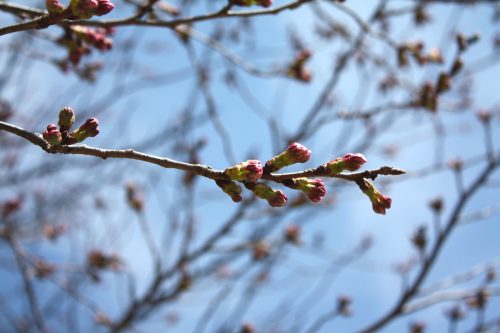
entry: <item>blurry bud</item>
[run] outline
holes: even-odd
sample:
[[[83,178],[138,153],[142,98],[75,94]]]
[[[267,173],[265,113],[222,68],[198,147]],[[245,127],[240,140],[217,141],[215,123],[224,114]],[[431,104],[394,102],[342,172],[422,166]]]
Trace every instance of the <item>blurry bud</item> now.
[[[475,34],[469,37],[467,37],[461,33],[458,33],[456,37],[457,46],[459,50],[463,52],[464,51],[471,45],[472,45],[477,42],[480,38],[479,34]]]
[[[293,224],[286,226],[285,231],[285,237],[286,241],[291,243],[295,245],[300,245],[301,243],[300,237],[301,235],[301,230],[300,226]]]
[[[184,291],[189,289],[191,287],[192,283],[192,278],[188,273],[184,272],[179,283],[179,288]]]
[[[420,226],[414,233],[411,239],[413,244],[417,249],[420,253],[424,253],[427,243],[426,227],[424,226]]]
[[[173,16],[178,16],[181,14],[181,10],[178,8],[166,2],[161,1],[157,3],[158,8],[163,11]]]
[[[431,20],[430,16],[427,11],[426,11],[424,6],[420,5],[417,5],[416,9],[415,7],[414,17],[414,21],[416,25],[422,25],[430,21]]]
[[[132,209],[139,213],[143,211],[144,209],[144,200],[138,188],[133,184],[127,184],[126,187],[126,192],[127,202]]]
[[[60,131],[58,130],[56,125],[52,124],[50,124],[49,126],[48,124],[46,131],[43,132],[42,135],[44,139],[45,140],[51,145],[57,145],[61,144],[62,140],[62,136]]]
[[[12,116],[13,112],[11,105],[5,100],[0,98],[0,121],[5,121],[7,120]]]
[[[435,48],[434,48],[430,50],[429,53],[426,58],[426,61],[429,62],[440,64],[444,63],[443,62],[443,58],[442,54],[439,49]]]
[[[464,310],[458,305],[455,305],[444,314],[449,318],[449,320],[453,322],[457,322],[465,318],[466,314]]]
[[[255,261],[258,261],[263,259],[270,255],[270,245],[263,241],[261,241],[254,244],[253,245],[253,251],[252,256]]]
[[[374,186],[372,183],[365,179],[363,179],[361,183],[358,184],[363,193],[367,195],[372,203],[372,207],[374,211],[378,214],[386,215],[386,209],[390,209],[393,200],[389,197],[380,193]]]
[[[299,52],[294,61],[289,65],[288,70],[288,76],[296,79],[303,82],[308,82],[311,80],[312,76],[309,70],[305,68],[305,64],[310,58],[312,54],[309,50],[306,49]]]
[[[229,195],[234,202],[238,202],[242,201],[241,193],[242,191],[241,187],[239,185],[232,181],[224,180],[215,180],[216,183],[225,193]]]
[[[349,153],[340,158],[340,157],[327,163],[323,166],[325,170],[325,175],[333,176],[341,173],[346,170],[351,171],[355,171],[359,169],[363,164],[367,162],[367,160],[362,154],[356,153]]]
[[[291,188],[300,190],[306,194],[309,199],[313,202],[320,202],[326,194],[326,189],[322,179],[311,179],[304,177],[282,181],[284,185]]]
[[[252,324],[250,323],[244,323],[242,326],[240,331],[238,332],[241,333],[255,333],[255,330]]]
[[[97,119],[95,118],[89,118],[88,120],[75,131],[70,134],[70,137],[74,139],[76,143],[77,142],[81,142],[90,137],[94,137],[98,135],[100,131],[99,130],[99,123]]]
[[[66,107],[62,109],[61,109],[59,113],[59,119],[58,123],[61,132],[66,131],[68,131],[73,125],[75,121],[75,114],[72,108],[70,107]]]
[[[490,123],[491,119],[491,114],[489,111],[485,110],[479,110],[476,114],[478,119],[480,120],[482,124],[486,125]]]
[[[19,196],[14,198],[9,199],[2,203],[1,208],[1,213],[2,218],[5,218],[19,210],[21,208],[23,201],[22,197]]]
[[[495,281],[497,276],[497,275],[496,271],[494,267],[490,267],[487,271],[486,275],[486,279],[487,283],[491,283]]]
[[[95,315],[95,322],[100,325],[110,327],[114,326],[112,321],[108,316],[103,313],[100,312]]]
[[[312,152],[304,146],[300,144],[295,142],[290,144],[287,149],[287,150],[274,157],[270,160],[266,162],[264,169],[264,173],[269,173],[274,172],[284,167],[297,163],[304,163],[308,161]]]
[[[408,48],[407,50],[406,46],[400,46],[399,48],[398,46],[397,52],[398,66],[402,68],[402,67],[406,67],[408,64],[408,57],[407,52],[408,54]]]
[[[288,199],[284,192],[280,190],[275,190],[270,187],[264,183],[245,183],[245,186],[250,190],[254,192],[257,197],[267,200],[271,207],[281,207],[285,206]]]
[[[114,9],[114,5],[108,0],[98,0],[98,7],[95,9],[94,14],[98,16],[102,16],[107,14],[113,10]]]
[[[486,305],[489,299],[490,295],[488,291],[483,288],[480,288],[475,294],[474,296],[470,298],[467,302],[468,306],[471,308],[483,309]]]
[[[114,255],[115,254],[108,255],[98,250],[91,250],[87,255],[87,266],[92,269],[109,269],[117,271],[121,269],[122,265],[121,261],[118,256]]]
[[[100,3],[96,0],[71,0],[70,5],[71,11],[73,15],[79,18],[83,19],[87,19],[91,18],[94,13],[94,11],[98,8],[99,4]]]
[[[349,316],[352,315],[352,310],[350,306],[352,302],[352,299],[348,296],[339,296],[337,300],[337,312],[341,315],[345,316]]]
[[[450,75],[453,76],[457,75],[462,69],[463,67],[463,63],[461,59],[459,58],[457,58],[454,62],[452,66],[450,71]]]
[[[260,160],[247,160],[249,161],[242,162],[232,167],[225,169],[224,173],[232,180],[237,181],[247,181],[254,182],[261,178],[263,171]]]
[[[67,229],[66,225],[55,225],[47,224],[43,226],[42,232],[44,236],[48,239],[52,241],[56,240],[59,236],[63,234]]]
[[[437,97],[433,84],[430,82],[426,82],[422,87],[420,93],[418,104],[423,107],[431,111],[432,112],[436,112],[437,110]]]
[[[410,325],[410,333],[422,333],[425,331],[426,325],[424,322],[415,322]]]
[[[65,8],[64,7],[59,0],[47,0],[45,1],[46,5],[46,8],[50,15],[51,14],[55,14],[63,12]]]
[[[436,88],[436,94],[439,94],[449,90],[451,87],[451,80],[450,76],[446,73],[441,73],[439,76]]]
[[[434,199],[429,202],[429,206],[434,213],[439,214],[442,212],[444,205],[443,199],[441,198],[438,198]]]
[[[449,167],[453,170],[455,171],[459,171],[462,170],[463,166],[463,162],[461,159],[457,158],[455,159],[451,159],[448,163]]]
[[[41,260],[37,260],[34,264],[34,274],[36,278],[42,279],[50,276],[54,273],[55,269],[55,266],[51,264],[45,262]]]

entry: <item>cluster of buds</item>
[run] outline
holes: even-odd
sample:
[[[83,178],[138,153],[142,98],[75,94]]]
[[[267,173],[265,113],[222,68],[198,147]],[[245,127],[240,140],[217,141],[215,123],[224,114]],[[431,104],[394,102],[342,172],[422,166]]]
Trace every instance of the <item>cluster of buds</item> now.
[[[290,144],[287,149],[287,150],[267,161],[264,167],[264,173],[269,173],[277,171],[284,167],[297,163],[304,163],[308,161],[311,155],[311,151],[304,146],[300,144],[295,142]]]
[[[100,16],[106,15],[114,9],[114,6],[112,2],[108,0],[71,0],[70,5],[69,4],[72,15],[76,18],[81,19],[88,19],[95,15]]]
[[[365,179],[358,183],[358,184],[363,193],[367,195],[372,203],[372,207],[375,213],[386,215],[386,209],[389,209],[391,207],[392,199],[389,197],[380,193],[374,186],[372,183]]]
[[[308,61],[312,55],[310,51],[306,49],[299,52],[299,53],[294,60],[288,67],[288,76],[303,82],[308,82],[311,80],[312,76],[309,70],[305,66],[306,61]]]
[[[337,175],[344,171],[354,171],[358,170],[361,166],[367,162],[367,160],[362,154],[358,153],[348,153],[343,156],[330,161],[323,165],[322,166],[322,171],[325,175],[330,176]]]
[[[284,185],[290,188],[299,190],[305,193],[306,195],[311,201],[316,203],[321,201],[326,194],[326,189],[322,179],[311,179],[302,177],[300,178],[296,178],[283,181]]]
[[[68,145],[81,142],[90,137],[95,137],[99,132],[99,124],[97,118],[90,118],[76,130],[72,132],[69,132],[75,121],[75,114],[71,107],[65,107],[59,111],[59,120],[58,122],[59,128],[54,124],[49,124],[46,129],[42,134],[43,138],[51,145]]]
[[[247,7],[255,5],[263,7],[270,7],[272,4],[272,0],[229,0],[229,3],[233,5]]]
[[[286,205],[287,201],[287,197],[283,191],[279,190],[275,190],[270,187],[264,183],[253,183],[245,182],[245,186],[250,190],[254,192],[256,196],[267,201],[271,207],[282,207]]]
[[[68,50],[68,57],[65,64],[60,66],[66,70],[70,63],[76,66],[80,63],[83,56],[91,53],[93,48],[102,52],[109,51],[113,45],[113,40],[109,37],[113,34],[114,30],[110,28],[92,28],[80,26],[74,26],[67,30],[65,35],[57,41]]]
[[[408,56],[412,56],[419,65],[422,65],[430,63],[441,64],[443,63],[443,58],[441,53],[438,49],[434,48],[430,50],[426,55],[424,52],[424,45],[421,41],[413,43],[407,43],[397,48],[397,52],[398,64],[400,67],[404,67],[408,65]]]
[[[245,181],[254,182],[261,178],[263,173],[263,169],[260,160],[247,160],[229,168],[225,169],[224,173],[233,181]]]
[[[239,185],[232,181],[222,180],[215,180],[216,184],[227,194],[229,195],[234,202],[238,202],[242,201],[241,193],[242,191],[241,187]]]
[[[302,191],[310,201],[316,203],[321,201],[326,194],[326,188],[322,178],[308,178],[314,175],[333,177],[345,171],[356,171],[368,161],[361,153],[349,153],[328,162],[314,169],[304,171],[304,177],[296,176],[296,178],[280,177],[271,173],[293,164],[306,162],[310,159],[311,151],[299,143],[295,142],[289,145],[286,150],[266,162],[263,169],[260,160],[248,160],[235,165],[224,170],[222,179],[215,179],[216,184],[235,202],[242,202],[242,189],[237,182],[241,182],[258,197],[267,201],[271,207],[284,207],[287,203],[287,197],[283,191],[273,189],[268,185],[257,180],[262,179],[273,179],[277,176],[282,179],[275,181],[289,188]],[[385,210],[390,208],[391,202],[390,198],[379,193],[370,182],[363,179],[358,184],[365,194],[369,196],[373,204],[374,211],[380,214],[385,214]],[[304,198],[300,201],[290,203],[295,207],[306,202]]]

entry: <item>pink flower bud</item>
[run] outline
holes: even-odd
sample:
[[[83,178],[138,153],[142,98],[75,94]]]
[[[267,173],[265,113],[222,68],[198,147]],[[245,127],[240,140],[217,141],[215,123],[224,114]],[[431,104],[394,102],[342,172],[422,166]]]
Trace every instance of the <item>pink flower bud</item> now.
[[[215,182],[225,193],[229,195],[234,202],[238,202],[242,201],[241,193],[242,191],[241,187],[234,182],[233,181],[221,180],[216,180]]]
[[[264,170],[265,173],[270,173],[278,170],[284,167],[297,163],[304,163],[308,161],[312,152],[304,146],[300,144],[295,142],[290,144],[287,149],[287,150],[278,155],[274,157],[270,160],[266,162]]]
[[[367,195],[372,203],[372,207],[375,212],[379,214],[386,215],[386,209],[390,208],[392,203],[392,199],[388,196],[382,194],[376,189],[372,183],[365,179],[360,185],[361,190]]]
[[[358,153],[349,153],[345,155],[342,159],[344,163],[344,169],[348,170],[349,171],[355,171],[359,169],[363,164],[367,162],[367,160],[362,154]]]
[[[250,190],[254,192],[256,196],[262,199],[267,200],[271,207],[281,207],[285,206],[287,202],[287,198],[284,192],[280,190],[275,190],[270,187],[264,183],[245,183],[245,186]]]
[[[98,129],[99,124],[97,119],[95,118],[89,118],[88,120],[75,131],[70,134],[70,139],[74,139],[69,141],[72,143],[81,142],[85,140],[86,138],[90,137],[94,137],[98,135],[99,133],[99,127]]]
[[[287,197],[283,191],[279,190],[274,190],[273,194],[267,200],[271,207],[283,207],[286,205],[287,201]]]
[[[52,124],[48,125],[46,130],[42,134],[43,138],[51,145],[56,145],[61,144],[62,140],[62,136],[56,125]]]
[[[327,163],[324,166],[327,175],[333,176],[339,174],[345,170],[351,171],[355,171],[359,169],[363,164],[367,162],[366,158],[362,154],[356,153],[349,153],[340,158],[338,158]]]
[[[226,169],[224,172],[231,180],[238,181],[247,181],[254,182],[261,178],[263,171],[260,160],[247,160],[249,161],[242,162],[232,167]]]
[[[296,182],[296,188],[304,192],[307,196],[312,202],[320,202],[326,194],[326,189],[322,179],[297,178],[293,180]]]
[[[114,5],[111,1],[107,0],[98,0],[98,6],[94,13],[95,15],[102,16],[107,14],[113,10],[115,6]]]
[[[46,5],[47,11],[51,14],[55,14],[63,12],[65,8],[64,7],[59,0],[46,0]]]
[[[272,0],[260,0],[258,1],[257,1],[260,6],[265,7],[270,7],[272,4]]]
[[[94,11],[98,8],[99,4],[100,3],[96,0],[71,0],[70,5],[71,10],[73,15],[79,18],[86,19],[91,18],[94,13]]]

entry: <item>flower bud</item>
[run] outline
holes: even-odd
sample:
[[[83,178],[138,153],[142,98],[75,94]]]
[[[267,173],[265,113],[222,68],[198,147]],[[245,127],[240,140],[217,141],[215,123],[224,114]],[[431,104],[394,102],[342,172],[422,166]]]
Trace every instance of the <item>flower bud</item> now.
[[[225,169],[224,173],[233,181],[247,181],[254,182],[261,178],[263,171],[260,160],[247,160],[236,165],[232,167]]]
[[[439,94],[449,90],[451,87],[451,80],[450,76],[446,73],[441,73],[438,79],[438,81],[436,87],[436,93]]]
[[[374,186],[372,183],[365,179],[363,179],[363,182],[359,184],[360,187],[363,193],[367,195],[372,203],[372,207],[374,211],[378,214],[386,215],[386,209],[390,209],[393,200],[389,197],[380,193]]]
[[[297,163],[304,163],[309,160],[311,153],[306,147],[298,143],[292,143],[288,146],[287,150],[267,161],[264,168],[264,173],[270,173],[278,170],[284,167]]]
[[[286,241],[292,243],[296,245],[300,245],[301,241],[300,239],[301,231],[301,227],[297,225],[294,224],[286,226],[285,233],[285,237]]]
[[[72,108],[70,107],[66,107],[62,109],[61,109],[59,113],[59,120],[58,124],[61,132],[69,130],[73,125],[75,121],[75,114]]]
[[[89,118],[88,120],[75,131],[70,134],[71,138],[73,138],[75,142],[81,142],[85,140],[86,138],[91,137],[95,137],[98,133],[99,135],[99,127],[98,129],[99,124],[97,119],[95,118]]]
[[[43,138],[51,145],[56,145],[61,144],[62,140],[62,136],[60,132],[55,124],[52,124],[48,125],[46,130],[42,134]]]
[[[346,170],[351,171],[355,171],[359,169],[363,164],[367,162],[367,160],[362,154],[356,153],[347,153],[342,158],[338,158],[327,163],[324,166],[327,171],[327,175],[333,176],[341,173]]]
[[[98,8],[99,4],[100,3],[96,0],[71,0],[70,5],[71,11],[73,15],[79,18],[84,19],[88,19],[92,17],[94,13],[94,11]]]
[[[45,1],[47,10],[49,13],[50,14],[55,14],[63,12],[65,8],[64,7],[59,0],[47,0]]]
[[[114,4],[110,2],[112,1],[106,0],[98,0],[98,6],[95,11],[94,14],[98,16],[102,16],[107,14],[113,10],[114,8]]]
[[[271,207],[281,207],[285,206],[287,201],[287,197],[282,190],[275,190],[270,187],[266,184],[262,183],[245,183],[245,186],[250,190],[254,192],[256,196],[262,199],[267,200]]]
[[[216,184],[227,194],[229,195],[234,202],[238,202],[242,201],[241,193],[242,191],[241,187],[239,185],[232,181],[222,180],[215,180]]]
[[[294,189],[300,190],[306,194],[309,199],[313,202],[320,202],[326,194],[326,189],[322,179],[311,179],[303,177],[304,178],[297,178],[289,180],[283,182],[284,185]]]

